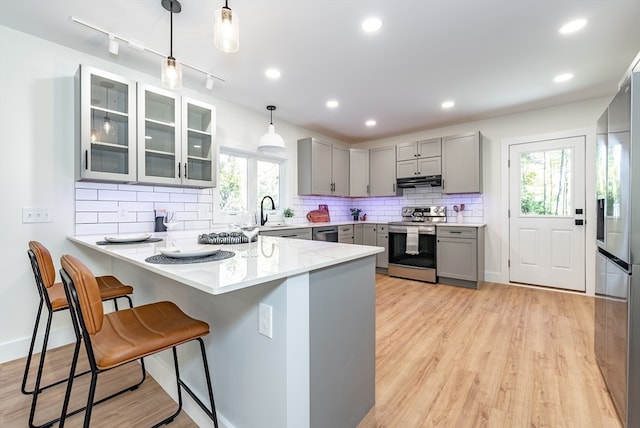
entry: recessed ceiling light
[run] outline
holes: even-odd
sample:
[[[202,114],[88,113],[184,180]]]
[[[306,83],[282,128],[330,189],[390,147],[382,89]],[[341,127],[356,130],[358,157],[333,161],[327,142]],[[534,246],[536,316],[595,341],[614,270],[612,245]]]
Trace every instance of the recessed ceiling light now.
[[[265,71],[265,75],[269,78],[273,79],[277,79],[280,78],[281,74],[280,70],[274,68],[270,68]]]
[[[381,27],[382,26],[382,22],[379,18],[371,17],[373,18],[369,18],[362,22],[362,29],[366,32],[374,32],[378,31]]]
[[[441,106],[443,109],[447,109],[451,108],[456,104],[454,103],[456,102],[448,100],[450,101],[444,101],[441,105]]]
[[[560,34],[569,34],[577,31],[581,29],[587,24],[587,20],[583,19],[578,19],[567,23],[560,28],[559,31]]]
[[[339,106],[339,102],[336,100],[329,100],[326,102],[326,106],[329,108],[337,108]]]
[[[557,76],[552,80],[556,83],[558,83],[565,82],[572,79],[574,77],[572,73],[565,73]]]
[[[365,121],[365,125],[368,127],[372,127],[376,125],[376,121],[372,119]]]

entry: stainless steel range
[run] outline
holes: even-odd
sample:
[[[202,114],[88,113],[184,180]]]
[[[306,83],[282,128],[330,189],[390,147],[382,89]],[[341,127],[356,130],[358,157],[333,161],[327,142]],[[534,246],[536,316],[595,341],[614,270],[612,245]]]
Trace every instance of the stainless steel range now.
[[[388,275],[393,276],[435,283],[437,279],[436,270],[436,223],[446,223],[446,206],[418,206],[416,207],[402,207],[402,221],[389,223],[389,256]]]

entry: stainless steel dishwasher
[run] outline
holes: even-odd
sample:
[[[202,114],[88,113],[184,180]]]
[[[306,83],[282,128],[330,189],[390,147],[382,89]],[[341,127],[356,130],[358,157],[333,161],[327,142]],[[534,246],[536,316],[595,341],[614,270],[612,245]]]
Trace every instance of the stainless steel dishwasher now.
[[[313,240],[325,241],[332,242],[338,242],[338,226],[325,226],[321,227],[313,227],[312,232]]]

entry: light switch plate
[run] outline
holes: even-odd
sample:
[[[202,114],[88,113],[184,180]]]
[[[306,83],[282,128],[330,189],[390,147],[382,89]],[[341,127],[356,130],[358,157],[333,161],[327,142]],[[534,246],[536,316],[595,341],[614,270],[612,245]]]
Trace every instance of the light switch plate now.
[[[23,207],[22,212],[22,223],[48,223],[53,222],[53,214],[51,208],[35,208]]]

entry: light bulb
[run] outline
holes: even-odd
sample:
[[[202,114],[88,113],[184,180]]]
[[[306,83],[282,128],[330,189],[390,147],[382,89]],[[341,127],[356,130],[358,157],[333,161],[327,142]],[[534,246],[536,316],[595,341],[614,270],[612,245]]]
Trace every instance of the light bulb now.
[[[113,129],[113,127],[110,118],[107,116],[104,117],[103,128],[105,133],[107,134],[111,134]]]
[[[178,62],[172,57],[168,57],[162,60],[162,82],[171,89],[180,89],[182,85],[182,65]]]

